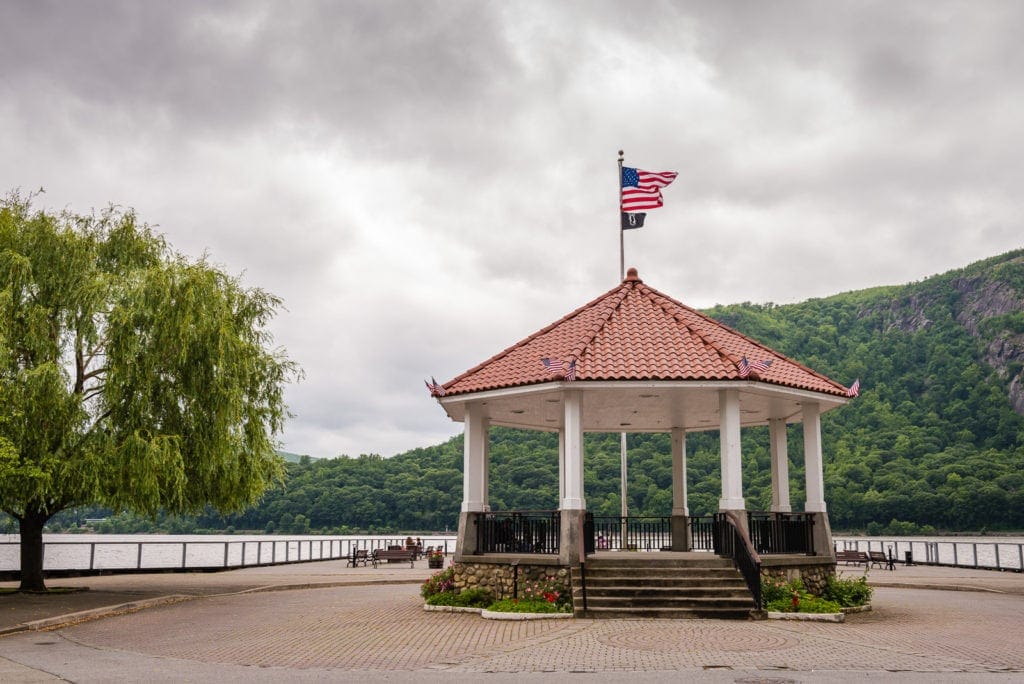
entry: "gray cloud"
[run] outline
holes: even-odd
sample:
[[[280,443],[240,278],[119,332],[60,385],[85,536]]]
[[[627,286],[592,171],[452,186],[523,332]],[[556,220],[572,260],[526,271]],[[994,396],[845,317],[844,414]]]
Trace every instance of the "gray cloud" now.
[[[172,3],[79,1],[0,3],[0,189],[45,187],[44,205],[84,212],[111,202],[134,207],[183,253],[202,255],[284,297],[287,308],[274,323],[275,338],[305,367],[307,379],[287,393],[295,416],[283,437],[286,449],[318,455],[392,453],[446,438],[457,431],[422,388],[423,377],[451,378],[613,286],[619,277],[615,151],[627,150],[627,164],[680,173],[644,229],[626,235],[626,259],[652,285],[694,306],[749,300],[787,302],[863,287],[909,281],[1021,246],[1022,54],[1018,47],[1024,8],[1006,2],[862,3],[649,3],[641,9],[612,2]]]

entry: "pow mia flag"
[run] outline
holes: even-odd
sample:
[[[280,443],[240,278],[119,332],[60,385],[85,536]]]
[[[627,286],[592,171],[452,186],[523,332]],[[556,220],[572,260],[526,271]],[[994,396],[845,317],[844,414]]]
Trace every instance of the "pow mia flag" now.
[[[643,227],[646,213],[633,213],[621,212],[621,227],[623,230]]]

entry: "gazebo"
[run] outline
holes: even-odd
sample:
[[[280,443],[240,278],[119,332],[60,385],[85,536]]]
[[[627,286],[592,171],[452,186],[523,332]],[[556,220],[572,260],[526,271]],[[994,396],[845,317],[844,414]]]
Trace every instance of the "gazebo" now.
[[[825,567],[833,573],[835,561],[823,486],[820,414],[848,403],[846,387],[647,286],[632,268],[620,285],[433,390],[450,419],[464,423],[464,484],[455,561],[482,567],[540,563],[570,569],[605,549],[646,549],[655,538],[654,550],[684,552],[705,548],[735,558],[737,565],[754,561],[760,574],[762,559],[798,567]],[[587,514],[583,473],[585,432],[662,432],[671,434],[674,508],[660,529],[637,532],[627,517],[603,528]],[[492,511],[489,502],[489,429],[492,425],[558,432],[559,508],[548,512]],[[690,516],[686,499],[686,433],[717,429],[720,437],[721,491],[717,515],[708,520]],[[740,435],[744,427],[769,427],[772,493],[771,511],[748,512],[743,493]],[[791,512],[786,425],[802,423],[806,497],[800,513]]]

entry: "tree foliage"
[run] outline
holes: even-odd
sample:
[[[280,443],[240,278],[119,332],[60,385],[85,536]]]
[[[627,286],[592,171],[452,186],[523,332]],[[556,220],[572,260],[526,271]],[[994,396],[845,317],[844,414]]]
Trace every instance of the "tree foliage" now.
[[[138,221],[133,212],[110,209],[95,217],[32,211],[30,202],[13,196],[0,204],[0,468],[0,508],[19,521],[22,535],[22,587],[41,588],[41,548],[32,553],[45,520],[65,508],[93,503],[145,513],[198,513],[208,504],[225,511],[241,509],[257,500],[268,485],[284,475],[274,440],[286,417],[282,388],[298,371],[281,350],[271,350],[266,325],[281,302],[267,292],[247,288],[203,259],[192,261],[171,251],[160,236]]]

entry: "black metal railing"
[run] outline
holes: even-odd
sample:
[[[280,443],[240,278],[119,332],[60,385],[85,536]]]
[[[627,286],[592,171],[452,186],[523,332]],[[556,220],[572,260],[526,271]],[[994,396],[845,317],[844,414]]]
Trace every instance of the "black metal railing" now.
[[[714,516],[690,516],[689,523],[691,535],[691,546],[692,550],[714,551]]]
[[[650,517],[593,516],[593,531],[596,550],[655,550],[672,549],[671,516]]]
[[[488,512],[479,514],[476,518],[477,528],[477,549],[479,553],[511,553],[558,554],[560,550],[560,512],[556,511],[532,511]]]
[[[760,568],[761,564],[760,559],[750,539],[741,528],[736,514],[732,512],[723,512],[715,516],[714,534],[715,554],[732,558],[752,594],[756,610],[761,610],[762,606]]]
[[[748,512],[747,517],[750,540],[759,554],[814,554],[813,533],[813,515],[805,513],[772,513]]]

